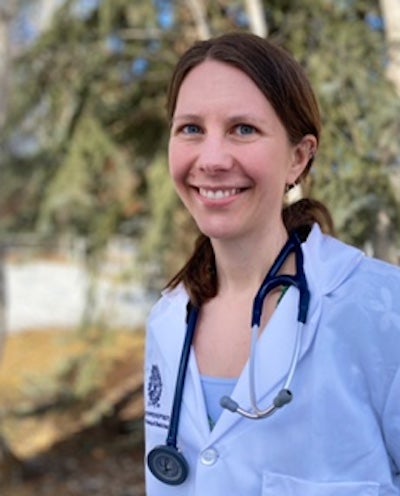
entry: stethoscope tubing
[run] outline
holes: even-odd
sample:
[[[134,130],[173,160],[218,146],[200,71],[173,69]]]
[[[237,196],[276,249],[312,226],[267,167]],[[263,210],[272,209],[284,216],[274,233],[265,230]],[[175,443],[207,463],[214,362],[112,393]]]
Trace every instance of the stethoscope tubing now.
[[[185,380],[190,353],[197,322],[199,313],[199,309],[189,303],[188,308],[187,329],[184,342],[176,381],[174,398],[166,444],[169,446],[176,447],[177,443],[177,434],[179,423],[184,387]]]
[[[259,408],[256,400],[255,375],[256,351],[256,345],[259,335],[259,329],[256,325],[252,327],[252,336],[249,360],[249,388],[252,411],[245,410],[238,405],[236,408],[236,412],[247,418],[256,419],[261,419],[270,416],[279,408],[291,401],[291,393],[290,388],[298,362],[300,352],[302,329],[305,325],[298,321],[297,326],[294,348],[285,382],[278,395],[270,406],[263,410]],[[283,399],[283,393],[286,397]]]
[[[293,232],[285,245],[279,254],[276,260],[264,279],[254,299],[252,315],[251,327],[256,325],[260,326],[263,306],[264,301],[268,293],[277,287],[282,286],[294,286],[300,291],[300,296],[298,314],[298,320],[305,323],[307,315],[310,297],[307,283],[304,272],[304,261],[300,238],[296,232]],[[278,274],[288,257],[293,252],[295,253],[296,267],[296,275]]]

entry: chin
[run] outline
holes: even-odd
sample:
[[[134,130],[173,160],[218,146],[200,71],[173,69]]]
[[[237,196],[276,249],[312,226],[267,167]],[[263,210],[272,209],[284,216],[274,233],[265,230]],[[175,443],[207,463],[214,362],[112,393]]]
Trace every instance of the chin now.
[[[238,234],[235,230],[235,232],[230,229],[226,229],[226,226],[219,228],[208,228],[200,226],[198,226],[201,232],[205,235],[211,239],[220,240],[227,240],[235,238],[239,235]]]
[[[239,222],[237,217],[231,215],[229,216],[222,216],[218,218],[208,218],[202,219],[198,218],[196,221],[197,226],[202,233],[211,239],[222,240],[226,240],[240,238],[244,233],[248,232],[248,225],[243,221]]]

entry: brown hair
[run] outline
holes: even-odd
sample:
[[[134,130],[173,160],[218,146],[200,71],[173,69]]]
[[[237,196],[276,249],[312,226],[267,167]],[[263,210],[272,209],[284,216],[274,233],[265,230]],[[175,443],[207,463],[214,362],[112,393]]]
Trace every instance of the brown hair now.
[[[214,60],[232,65],[248,75],[258,87],[272,106],[285,128],[292,144],[298,144],[306,134],[314,135],[319,142],[321,127],[319,107],[310,83],[300,64],[285,50],[272,42],[249,33],[233,32],[209,40],[197,42],[183,54],[176,66],[170,82],[167,100],[167,111],[170,122],[173,117],[180,88],[187,74],[194,68],[206,60]],[[200,234],[197,240],[193,254],[181,270],[172,278],[166,287],[173,288],[183,281],[193,305],[200,305],[216,295],[218,287],[214,255],[210,240],[207,236]],[[284,208],[282,215],[283,221],[287,230],[300,229],[304,232],[308,232],[314,223],[318,223],[325,232],[333,232],[333,222],[328,210],[324,205],[315,200],[303,199]],[[312,155],[300,179],[304,179],[310,170],[314,157]]]

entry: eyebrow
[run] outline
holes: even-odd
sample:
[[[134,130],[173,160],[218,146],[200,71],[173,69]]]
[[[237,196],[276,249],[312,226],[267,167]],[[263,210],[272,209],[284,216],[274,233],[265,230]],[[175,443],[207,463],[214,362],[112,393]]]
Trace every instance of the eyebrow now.
[[[245,122],[249,121],[259,123],[266,123],[266,120],[257,116],[253,114],[238,114],[232,116],[228,118],[228,122],[234,123]]]
[[[232,124],[249,121],[253,122],[262,123],[266,123],[267,121],[257,116],[250,114],[239,114],[228,117],[227,121]],[[181,114],[173,117],[172,116],[171,123],[177,121],[196,121],[204,119],[200,114]]]
[[[197,120],[201,119],[201,116],[194,114],[180,114],[176,116],[174,115],[171,119],[171,123],[172,123],[178,120],[178,121],[181,120],[186,121]]]

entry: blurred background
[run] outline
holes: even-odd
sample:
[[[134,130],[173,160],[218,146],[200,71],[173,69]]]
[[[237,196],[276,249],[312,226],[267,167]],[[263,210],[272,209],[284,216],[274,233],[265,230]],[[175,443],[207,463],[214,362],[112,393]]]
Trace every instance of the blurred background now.
[[[313,195],[330,206],[339,238],[363,249],[369,254],[399,265],[400,255],[400,2],[393,0],[0,0],[0,494],[7,496],[56,495],[143,496],[142,376],[145,316],[167,278],[181,265],[193,242],[194,229],[170,186],[166,156],[168,130],[164,108],[168,78],[180,54],[194,41],[236,29],[248,31],[273,39],[292,51],[305,68],[319,97],[323,118],[322,141],[309,186]]]

